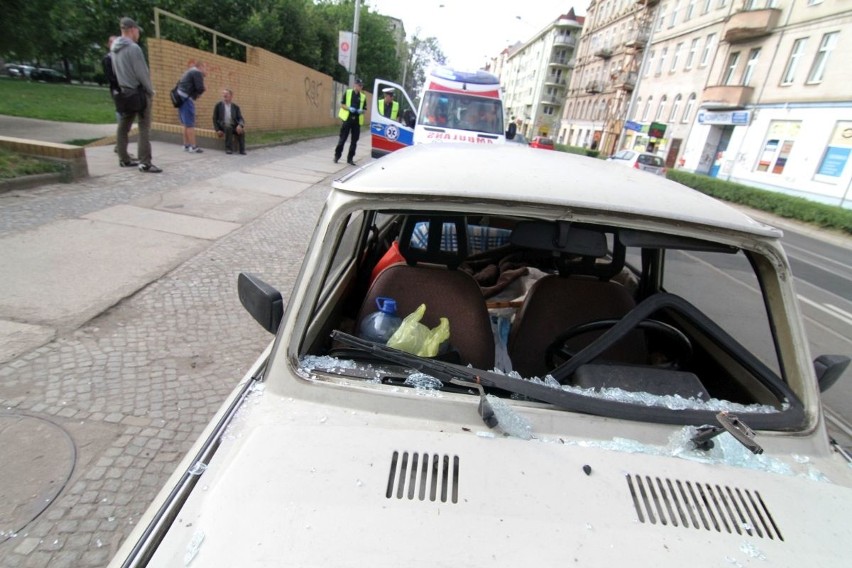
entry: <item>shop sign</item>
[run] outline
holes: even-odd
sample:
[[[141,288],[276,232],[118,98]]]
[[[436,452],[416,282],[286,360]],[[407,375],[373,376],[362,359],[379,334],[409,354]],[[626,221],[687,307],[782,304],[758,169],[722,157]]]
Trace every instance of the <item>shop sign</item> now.
[[[709,111],[704,110],[699,111],[697,119],[699,124],[714,125],[746,125],[750,124],[752,111],[748,110],[732,111]]]

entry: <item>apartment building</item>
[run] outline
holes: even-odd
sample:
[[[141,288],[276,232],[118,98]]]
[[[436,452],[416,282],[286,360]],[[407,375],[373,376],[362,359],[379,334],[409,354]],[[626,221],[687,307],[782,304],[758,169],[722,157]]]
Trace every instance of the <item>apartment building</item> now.
[[[559,143],[598,149],[607,154],[614,153],[625,122],[651,33],[656,4],[654,0],[613,0],[592,0],[588,8],[585,23],[577,49],[575,65],[557,137]]]
[[[507,122],[513,117],[520,122],[518,131],[527,137],[554,135],[559,127],[570,76],[574,61],[574,52],[585,18],[576,16],[572,7],[566,14],[560,15],[543,29],[526,42],[509,47],[494,64],[494,72],[500,76]]]
[[[850,208],[850,185],[852,181],[852,73],[849,62],[852,57],[852,3],[840,0],[737,0],[730,3],[729,12],[719,32],[720,43],[708,72],[708,78],[680,160],[685,169],[755,186]]]

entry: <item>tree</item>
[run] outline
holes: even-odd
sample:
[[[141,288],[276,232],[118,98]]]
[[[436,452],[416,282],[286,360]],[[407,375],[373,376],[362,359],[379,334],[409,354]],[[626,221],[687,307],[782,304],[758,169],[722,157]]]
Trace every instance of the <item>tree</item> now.
[[[437,38],[429,37],[423,39],[419,38],[419,28],[408,44],[408,58],[406,65],[405,81],[403,86],[408,93],[419,93],[426,79],[426,72],[431,65],[438,64],[442,65],[446,63],[446,57],[441,50]]]

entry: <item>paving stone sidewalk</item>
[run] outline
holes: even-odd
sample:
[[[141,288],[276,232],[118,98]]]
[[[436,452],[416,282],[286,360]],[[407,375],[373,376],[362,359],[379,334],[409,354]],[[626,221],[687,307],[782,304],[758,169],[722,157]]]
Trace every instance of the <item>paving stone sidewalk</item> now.
[[[79,327],[58,330],[55,339],[0,366],[0,512],[0,565],[7,567],[100,567],[106,564],[223,401],[271,338],[240,306],[235,288],[239,271],[253,271],[286,293],[292,284],[327,192],[327,183],[317,183],[281,200],[254,219],[204,246],[203,250]],[[311,161],[331,163],[332,138],[260,150],[235,163],[210,152],[185,163],[174,162],[163,176],[142,176],[137,172],[118,172],[78,184],[51,186],[0,197],[0,237],[14,235],[63,220],[74,219],[114,206],[137,204],[181,192],[192,185],[253,167],[292,167],[294,158],[309,169]],[[32,517],[23,527],[9,523]],[[41,460],[40,467],[20,461]]]

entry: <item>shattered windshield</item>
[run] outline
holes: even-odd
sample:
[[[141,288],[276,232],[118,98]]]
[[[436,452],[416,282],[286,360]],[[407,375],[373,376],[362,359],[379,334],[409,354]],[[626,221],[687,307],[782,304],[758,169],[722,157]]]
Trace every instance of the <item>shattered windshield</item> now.
[[[564,410],[637,420],[700,425],[722,410],[746,416],[754,428],[789,428],[804,421],[801,402],[783,380],[761,283],[744,252],[726,245],[609,227],[510,217],[419,212],[361,214],[343,227],[339,243],[361,243],[351,254],[361,261],[327,277],[321,297],[334,298],[338,288],[350,291],[330,321],[322,320],[300,358],[301,376],[316,379],[344,377],[432,393],[452,392],[544,403]]]

